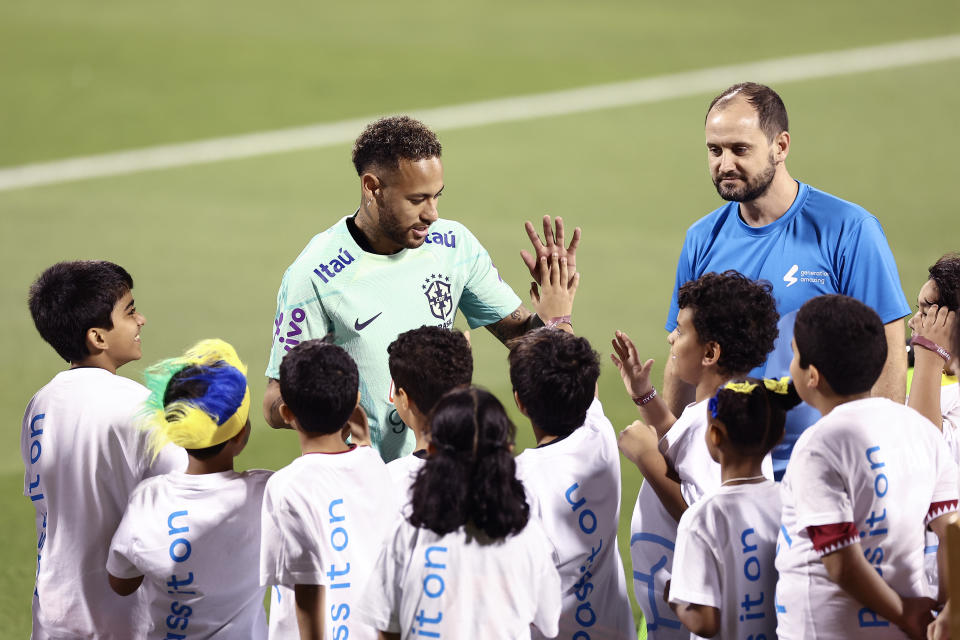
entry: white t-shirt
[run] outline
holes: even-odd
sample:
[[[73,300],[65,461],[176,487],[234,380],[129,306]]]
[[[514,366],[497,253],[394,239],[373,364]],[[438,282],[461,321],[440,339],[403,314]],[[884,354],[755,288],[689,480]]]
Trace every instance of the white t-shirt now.
[[[38,556],[36,584],[33,600],[33,638],[88,637],[127,639],[145,632],[148,621],[144,596],[140,593],[126,597],[117,596],[109,586],[106,568],[108,545],[119,524],[131,492],[144,477],[187,468],[186,451],[172,446],[165,448],[152,464],[147,451],[147,435],[133,424],[148,395],[147,389],[134,381],[99,368],[84,367],[60,372],[32,398],[26,409],[21,429],[21,455],[25,466],[24,493],[35,505]]]
[[[690,635],[663,600],[665,583],[671,579],[672,566],[678,524],[665,508],[650,485],[645,482],[641,486],[631,522],[631,553],[635,598],[642,611],[650,640],[688,640]],[[687,406],[675,423],[660,441],[660,451],[674,466],[681,478],[681,490],[688,505],[693,504],[696,498],[720,486],[720,467],[710,456],[702,437],[707,425],[706,410],[707,400]]]
[[[390,475],[392,484],[395,488],[397,493],[397,502],[401,507],[401,511],[404,517],[409,516],[411,510],[412,486],[426,459],[415,455],[415,452],[387,463],[387,470]]]
[[[923,567],[924,530],[928,520],[956,509],[955,505],[931,511],[931,506],[958,499],[957,468],[938,430],[915,410],[880,397],[843,403],[806,430],[798,440],[784,477],[782,489],[783,509],[776,564],[779,575],[777,590],[778,637],[784,640],[795,638],[902,638],[904,633],[854,600],[830,579],[809,535],[808,527],[852,522],[859,535],[835,542],[821,550],[825,554],[859,541],[868,560],[901,597],[916,597],[928,594]]]
[[[720,610],[720,638],[775,638],[777,621],[774,607],[775,589],[777,578],[774,562],[781,507],[780,486],[770,479],[760,483],[722,486],[686,511],[681,518],[678,529],[670,593],[671,602],[712,606]]]
[[[107,563],[108,573],[121,578],[144,576],[152,629],[149,638],[163,640],[171,633],[194,639],[222,637],[265,640],[267,635],[266,617],[263,605],[264,588],[259,585],[260,517],[264,488],[272,471],[252,470],[240,473],[234,471],[197,475],[176,472],[143,481],[134,491],[110,547]]]
[[[389,473],[377,452],[370,447],[356,447],[346,452],[337,454],[312,453],[301,456],[273,475],[267,484],[263,502],[260,565],[260,584],[282,587],[271,591],[270,638],[299,638],[293,594],[295,584],[321,585],[325,587],[326,637],[376,640],[376,630],[359,622],[353,614],[386,533],[399,516],[396,493],[389,490]]]
[[[560,636],[566,638],[583,631],[593,640],[614,639],[632,636],[635,631],[617,540],[621,490],[619,453],[613,427],[604,414],[600,400],[595,398],[588,410],[584,424],[566,437],[538,448],[528,448],[516,458],[517,474],[524,484],[533,515],[539,519],[551,544],[554,561],[560,573],[563,605],[560,621]]]
[[[404,519],[397,523],[380,552],[372,578],[368,583],[357,614],[363,621],[377,629],[401,634],[401,638],[482,638],[486,640],[515,640],[531,638],[530,623],[550,637],[556,637],[560,608],[560,579],[550,553],[550,544],[536,519],[531,517],[521,533],[493,541],[478,530],[463,527],[444,536],[414,526]]]
[[[955,461],[960,463],[960,382],[941,386],[941,400],[942,432]]]

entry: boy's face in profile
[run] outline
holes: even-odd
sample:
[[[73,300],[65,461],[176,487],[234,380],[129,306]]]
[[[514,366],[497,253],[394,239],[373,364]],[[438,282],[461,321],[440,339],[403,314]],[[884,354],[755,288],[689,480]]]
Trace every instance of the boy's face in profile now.
[[[802,369],[799,363],[799,355],[797,345],[795,339],[791,339],[791,344],[793,356],[791,361],[789,370],[790,376],[794,383],[797,393],[804,402],[810,403],[810,391],[807,384],[809,369]]]
[[[115,366],[119,367],[131,361],[138,360],[142,357],[141,340],[140,334],[141,328],[146,322],[146,318],[136,310],[132,293],[129,289],[115,304],[111,313],[112,329],[102,331],[107,345],[105,352]]]
[[[677,318],[677,326],[668,336],[668,341],[671,345],[670,357],[674,362],[674,371],[680,379],[689,384],[699,384],[702,372],[702,361],[704,353],[703,345],[693,324],[694,312],[690,306],[680,309]]]

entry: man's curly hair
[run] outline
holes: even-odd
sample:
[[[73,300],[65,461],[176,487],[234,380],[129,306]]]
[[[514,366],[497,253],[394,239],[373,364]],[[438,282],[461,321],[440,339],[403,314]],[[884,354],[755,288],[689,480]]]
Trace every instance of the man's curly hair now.
[[[721,349],[718,366],[721,371],[731,375],[743,374],[764,363],[779,334],[777,325],[779,318],[772,292],[772,285],[765,281],[753,281],[732,269],[721,274],[708,273],[681,286],[678,296],[679,308],[691,308],[693,312],[693,323],[701,343],[716,341]]]
[[[358,176],[374,167],[386,170],[398,169],[400,158],[414,161],[441,156],[442,147],[435,133],[422,123],[407,116],[394,116],[380,119],[368,125],[355,142],[352,157]]]

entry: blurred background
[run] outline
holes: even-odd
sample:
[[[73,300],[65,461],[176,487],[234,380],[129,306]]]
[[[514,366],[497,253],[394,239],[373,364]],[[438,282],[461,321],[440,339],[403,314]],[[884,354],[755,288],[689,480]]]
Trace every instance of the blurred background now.
[[[518,254],[528,244],[522,223],[550,213],[584,229],[578,265],[583,277],[573,321],[602,355],[601,400],[618,431],[637,416],[607,355],[614,329],[627,331],[654,365],[658,383],[667,349],[665,323],[677,258],[687,226],[721,204],[707,174],[702,121],[710,98],[738,79],[768,82],[782,94],[790,114],[792,145],[788,166],[794,177],[864,206],[881,220],[890,241],[908,300],[913,304],[929,265],[944,252],[960,249],[956,160],[960,137],[960,45],[942,37],[960,34],[960,5],[953,0],[845,2],[818,0],[793,4],[623,1],[482,2],[302,2],[82,0],[35,2],[0,1],[0,184],[23,165],[347,120],[339,139],[311,148],[264,155],[258,146],[246,158],[68,182],[55,166],[46,185],[0,187],[0,349],[6,364],[0,373],[0,503],[6,535],[0,557],[0,636],[27,637],[36,551],[32,505],[23,495],[23,467],[17,449],[22,411],[32,394],[65,366],[35,332],[26,307],[27,287],[46,266],[63,259],[102,258],[120,263],[134,275],[136,304],[149,320],[143,334],[144,359],[120,370],[137,380],[145,366],[208,336],[231,341],[250,367],[253,397],[261,398],[280,276],[310,238],[356,208],[360,198],[348,142],[375,116],[661,77],[676,90],[658,94],[650,84],[611,87],[604,102],[575,107],[568,93],[542,100],[527,115],[481,108],[455,122],[446,110],[432,112],[444,148],[445,188],[440,215],[464,222],[489,250],[503,276],[525,300],[529,280]],[[278,469],[299,453],[294,434],[270,430],[255,411],[253,437],[238,466]],[[483,330],[473,334],[477,380],[511,405],[505,349]],[[641,478],[624,458],[620,545],[629,576],[629,522]],[[923,40],[898,50],[875,49],[862,56],[866,70],[843,74],[844,50]],[[528,422],[515,412],[521,449],[534,441]],[[675,75],[734,66],[731,74]],[[904,64],[920,47],[927,58]],[[173,165],[189,157],[175,146]],[[785,63],[783,57],[828,54]]]

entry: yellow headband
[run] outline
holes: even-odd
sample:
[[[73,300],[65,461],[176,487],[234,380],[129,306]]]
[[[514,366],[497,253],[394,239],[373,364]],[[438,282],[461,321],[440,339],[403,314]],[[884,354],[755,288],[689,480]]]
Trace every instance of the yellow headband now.
[[[249,417],[250,393],[246,381],[246,368],[231,345],[218,339],[200,341],[181,357],[165,360],[150,367],[145,374],[147,385],[151,392],[143,416],[144,427],[151,429],[150,448],[155,457],[168,442],[187,449],[202,449],[222,443],[237,435],[245,426]],[[170,379],[188,367],[197,367],[196,379],[208,383],[203,397],[180,400],[165,406],[163,400]],[[236,404],[242,390],[242,400]]]

